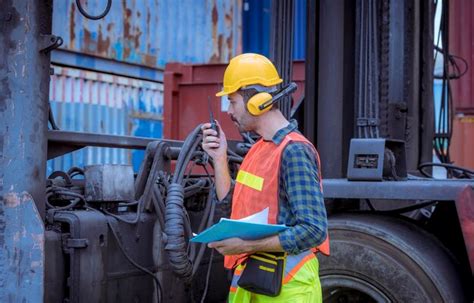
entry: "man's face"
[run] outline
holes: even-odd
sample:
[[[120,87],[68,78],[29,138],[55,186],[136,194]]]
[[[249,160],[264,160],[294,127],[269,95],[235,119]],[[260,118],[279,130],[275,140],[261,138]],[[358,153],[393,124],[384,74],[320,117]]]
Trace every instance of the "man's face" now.
[[[240,132],[253,131],[255,128],[255,117],[249,114],[247,110],[246,111],[246,106],[242,95],[237,92],[231,94],[228,96],[229,104],[228,113],[235,124],[238,128]]]

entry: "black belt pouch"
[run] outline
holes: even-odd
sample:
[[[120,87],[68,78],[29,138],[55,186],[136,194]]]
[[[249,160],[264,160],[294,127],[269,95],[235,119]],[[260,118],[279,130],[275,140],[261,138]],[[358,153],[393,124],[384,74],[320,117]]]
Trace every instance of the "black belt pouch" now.
[[[270,253],[266,252],[258,252],[248,257],[245,267],[238,282],[239,287],[240,287],[254,293],[274,297],[279,295],[281,290],[285,264],[286,258],[286,254],[283,252],[274,252]]]

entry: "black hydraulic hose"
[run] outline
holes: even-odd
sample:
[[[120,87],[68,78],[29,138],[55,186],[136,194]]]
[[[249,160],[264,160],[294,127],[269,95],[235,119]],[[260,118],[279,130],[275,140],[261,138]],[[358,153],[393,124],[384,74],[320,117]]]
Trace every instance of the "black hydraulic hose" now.
[[[46,204],[47,208],[51,209],[60,210],[67,210],[76,207],[81,200],[77,198],[77,199],[70,200],[72,201],[67,205],[65,206],[55,206],[50,203],[49,203],[48,199],[50,198],[52,194],[50,193],[48,194],[46,194]]]
[[[46,206],[51,209],[60,210],[65,210],[75,208],[82,200],[85,204],[85,200],[84,196],[69,189],[64,187],[56,186],[52,186],[46,189]],[[49,200],[54,196],[61,196],[72,197],[71,201],[68,205],[62,206],[56,206],[51,204]]]
[[[209,219],[211,215],[211,211],[212,213],[214,211],[210,209],[213,207],[213,202],[212,204],[213,197],[212,190],[210,190],[208,196],[206,203],[206,206],[203,213],[202,219],[199,226],[198,227],[198,233],[202,232],[202,231],[210,225],[208,221],[212,221],[212,219]]]
[[[199,192],[206,186],[207,182],[205,179],[202,179],[200,180],[194,184],[186,187],[185,190],[185,196],[186,198],[191,196]]]
[[[164,227],[164,222],[165,224],[163,210],[165,209],[165,205],[160,191],[157,185],[155,185],[154,187],[153,185],[152,199],[155,210],[161,229],[165,228]]]
[[[170,264],[175,274],[181,278],[186,282],[190,282],[192,277],[193,266],[188,253],[188,247],[186,234],[192,237],[190,223],[184,205],[184,190],[183,181],[184,175],[187,165],[192,157],[194,152],[201,140],[200,129],[200,125],[198,125],[185,140],[178,158],[175,171],[172,182],[168,187],[165,210],[165,226],[164,230],[166,237],[165,251],[167,252]]]
[[[214,254],[214,249],[212,249],[211,252],[206,277],[206,281],[204,290],[200,303],[204,303],[207,295],[210,278],[210,276],[212,265]]]
[[[120,250],[126,259],[135,267],[141,271],[149,275],[153,280],[155,284],[156,290],[156,295],[157,303],[161,303],[163,299],[163,290],[160,282],[157,276],[152,272],[143,266],[139,264],[134,260],[132,258],[127,252],[125,247],[124,247],[120,237],[120,233],[118,229],[115,229],[113,225],[114,225],[113,218],[118,219],[115,217],[106,215],[107,225],[110,229],[114,238],[115,238],[117,244]],[[91,211],[96,212],[103,214],[102,212],[95,208],[91,207],[86,204],[85,208]]]
[[[74,176],[79,175],[84,175],[84,170],[78,167],[71,167],[67,172],[67,174],[70,176],[71,180]]]
[[[466,168],[450,164],[444,163],[438,163],[426,162],[419,165],[418,169],[421,173],[427,177],[432,178],[432,176],[431,176],[424,171],[424,168],[429,167],[434,167],[432,166],[438,167],[442,167],[449,171],[449,170],[454,171],[459,171],[463,173],[461,174],[467,178],[472,179],[474,178],[474,171],[471,170]]]
[[[122,222],[129,224],[136,224],[138,223],[141,216],[143,205],[143,198],[140,198],[138,202],[137,209],[137,211],[134,219],[130,220],[124,218],[118,215],[116,215],[112,213],[105,209],[103,209],[103,212],[112,217]]]
[[[54,115],[51,108],[51,103],[49,106],[49,112],[48,119],[50,123],[53,130],[60,130],[60,129],[57,125],[55,120]]]
[[[183,214],[183,219],[185,231],[185,240],[189,240],[193,235],[191,224],[191,222],[187,211],[185,207],[183,207],[183,211],[182,216]],[[191,261],[193,258],[194,257],[190,257],[195,255],[195,251],[196,249],[194,245],[188,245],[187,254],[188,252],[188,257]]]
[[[187,253],[187,244],[185,240],[185,229],[183,217],[184,205],[184,192],[182,184],[172,183],[168,189],[168,194],[166,199],[165,218],[165,228],[164,230],[167,237],[166,241],[165,250],[168,254],[169,262],[175,273],[186,281],[190,281],[192,273],[192,265]]]
[[[122,253],[129,262],[135,267],[145,273],[149,275],[153,280],[155,284],[157,293],[157,301],[158,303],[162,302],[163,294],[163,290],[161,284],[159,280],[154,273],[139,264],[134,260],[133,260],[127,252],[121,241],[119,237],[118,232],[113,226],[113,224],[110,219],[110,217],[107,217],[107,224],[111,231],[115,239],[118,246]],[[98,211],[93,208],[89,208],[95,211]]]
[[[185,168],[188,163],[190,158],[192,157],[193,151],[191,148],[192,145],[196,145],[200,142],[200,138],[199,134],[200,130],[200,125],[194,129],[184,142],[180,153],[178,157],[174,176],[173,177],[172,183],[180,183],[183,179]]]
[[[202,216],[208,220],[204,220],[200,223],[206,222],[205,228],[207,228],[211,226],[213,222],[214,215],[215,209],[215,204],[213,201],[213,195],[211,191],[209,194],[207,203],[209,207],[209,212],[207,213],[209,214]],[[201,244],[198,254],[194,260],[193,265],[193,275],[195,274],[201,262],[204,255],[205,250],[207,246],[206,244]],[[202,225],[204,225],[202,223],[199,227],[199,232],[200,232],[204,229]]]
[[[195,140],[190,144],[189,151],[185,153],[186,155],[183,160],[182,166],[181,166],[177,176],[176,182],[183,183],[184,176],[186,169],[187,165],[190,161],[193,155],[193,152],[197,147],[200,144],[202,136],[198,135],[200,136],[196,136]]]

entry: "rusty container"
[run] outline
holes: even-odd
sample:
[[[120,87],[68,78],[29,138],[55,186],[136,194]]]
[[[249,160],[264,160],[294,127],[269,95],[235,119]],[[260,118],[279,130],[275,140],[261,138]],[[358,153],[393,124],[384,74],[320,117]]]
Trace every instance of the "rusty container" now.
[[[474,26],[474,1],[468,0],[457,0],[455,1],[450,1],[449,32],[449,53],[458,56],[454,59],[460,65],[461,71],[464,71],[466,62],[468,66],[467,70],[461,78],[452,80],[451,83],[454,108],[455,115],[453,123],[453,133],[450,151],[454,164],[472,169],[474,169],[474,65],[474,32],[472,29]],[[465,60],[465,63],[461,59],[457,58],[460,57]]]
[[[216,64],[198,65],[175,63],[170,63],[166,65],[164,76],[164,111],[163,122],[164,127],[163,132],[164,138],[183,140],[192,130],[196,125],[209,121],[209,113],[207,100],[209,96],[211,102],[211,106],[216,120],[218,120],[228,139],[240,141],[241,137],[237,129],[227,113],[227,109],[228,103],[226,98],[215,97],[215,94],[222,88],[222,80],[225,70],[226,64]],[[293,81],[297,82],[298,88],[293,97],[295,103],[304,93],[304,61],[295,61],[293,68]]]
[[[54,1],[53,18],[53,33],[63,38],[64,42],[58,52],[63,55],[69,55],[78,53],[88,55],[88,61],[94,61],[98,64],[100,58],[125,63],[152,68],[162,69],[167,62],[175,61],[192,63],[224,63],[237,54],[241,52],[242,18],[242,0],[232,0],[222,1],[210,0],[192,1],[160,0],[124,0],[120,1],[112,1],[110,12],[101,20],[89,20],[80,14],[75,1]],[[84,9],[93,14],[103,11],[106,1],[81,1]],[[80,60],[78,66],[91,65],[95,62]]]
[[[474,31],[472,30],[474,26],[474,1],[468,0],[457,0],[455,1],[450,1],[449,6],[450,13],[449,20],[449,50],[450,54],[458,56],[466,61],[464,62],[458,58],[454,58],[463,72],[465,68],[466,62],[468,66],[466,73],[460,78],[451,81],[453,100],[455,111],[459,113],[474,115],[474,72],[473,68],[474,58]]]
[[[454,164],[474,170],[474,115],[459,115],[454,118],[453,127],[453,133],[450,150],[451,158],[454,162]]]

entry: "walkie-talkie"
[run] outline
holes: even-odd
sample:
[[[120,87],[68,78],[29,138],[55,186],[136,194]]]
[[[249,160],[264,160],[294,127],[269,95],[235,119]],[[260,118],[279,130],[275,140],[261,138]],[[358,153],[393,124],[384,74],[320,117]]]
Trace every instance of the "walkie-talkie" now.
[[[217,133],[217,137],[219,137],[219,127],[218,127],[215,119],[214,118],[213,112],[211,107],[210,96],[208,96],[208,103],[209,113],[210,119],[211,129],[215,130]]]

